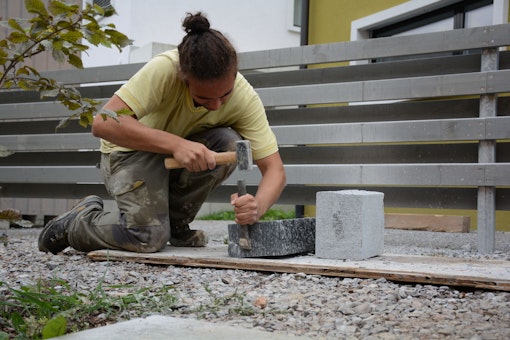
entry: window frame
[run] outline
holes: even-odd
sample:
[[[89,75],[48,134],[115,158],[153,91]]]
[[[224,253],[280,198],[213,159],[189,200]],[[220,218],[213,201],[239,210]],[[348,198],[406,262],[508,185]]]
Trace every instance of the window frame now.
[[[302,1],[304,0],[288,0],[287,21],[288,30],[292,32],[295,32],[300,33],[301,31],[301,18],[302,17],[298,18],[296,17],[300,15],[302,16]],[[299,21],[300,25],[296,25],[296,20]]]
[[[88,3],[92,5],[98,5],[105,10],[108,9],[113,8],[113,0],[86,0],[86,3]]]
[[[354,21],[351,24],[351,41],[363,40],[370,39],[370,32],[375,29],[397,23],[419,15],[421,13],[430,12],[449,5],[460,2],[460,0],[414,0],[399,5]],[[492,25],[508,23],[508,16],[509,0],[493,0],[493,10]]]
[[[435,22],[453,17],[453,29],[458,29],[465,28],[465,16],[467,12],[490,5],[494,5],[494,0],[466,0],[459,2],[418,15],[405,20],[373,29],[369,33],[370,38],[376,38],[392,36],[397,34],[402,33],[414,28],[422,27]]]

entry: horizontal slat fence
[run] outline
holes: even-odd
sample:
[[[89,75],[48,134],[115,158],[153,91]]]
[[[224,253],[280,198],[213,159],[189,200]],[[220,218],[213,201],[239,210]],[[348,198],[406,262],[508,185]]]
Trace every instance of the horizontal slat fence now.
[[[316,191],[359,188],[384,192],[387,207],[478,209],[479,252],[494,252],[495,210],[510,210],[510,96],[510,53],[505,50],[510,44],[510,24],[493,26],[401,37],[396,37],[240,53],[240,69],[256,89],[266,107],[269,120],[277,136],[288,176],[288,184],[279,203],[300,205],[314,204]],[[99,161],[98,141],[76,124],[55,133],[57,122],[69,114],[61,105],[48,100],[42,102],[36,93],[10,91],[0,93],[0,152],[13,155],[0,158],[0,197],[47,197],[76,198],[92,193],[106,195],[96,166]],[[72,85],[87,84],[79,89],[83,95],[103,100],[108,99],[120,85],[108,83],[125,81],[140,68],[142,63],[77,70],[49,72],[45,75]],[[208,197],[211,202],[226,202],[235,185],[235,175]],[[259,178],[258,170],[245,176],[252,193]]]

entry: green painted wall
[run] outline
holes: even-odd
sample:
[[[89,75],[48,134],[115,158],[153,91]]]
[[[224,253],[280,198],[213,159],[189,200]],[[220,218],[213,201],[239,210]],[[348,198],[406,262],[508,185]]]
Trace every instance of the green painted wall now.
[[[350,41],[350,33],[351,22],[361,18],[398,5],[407,2],[406,0],[310,0],[309,31],[309,44],[316,44],[346,41]]]

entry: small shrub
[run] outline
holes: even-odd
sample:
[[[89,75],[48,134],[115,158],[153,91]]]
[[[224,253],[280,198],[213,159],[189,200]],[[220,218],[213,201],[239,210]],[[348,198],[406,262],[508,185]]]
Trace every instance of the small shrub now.
[[[262,217],[260,221],[263,221],[289,219],[295,218],[295,213],[292,211],[285,211],[279,208],[269,209]],[[220,211],[222,212],[217,212],[206,215],[199,218],[201,220],[219,220],[232,221],[235,219],[235,215],[233,211]]]

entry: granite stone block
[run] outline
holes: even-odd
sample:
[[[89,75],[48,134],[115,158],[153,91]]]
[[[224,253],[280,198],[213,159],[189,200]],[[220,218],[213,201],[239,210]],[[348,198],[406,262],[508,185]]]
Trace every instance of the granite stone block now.
[[[256,257],[278,257],[313,252],[315,248],[315,218],[298,218],[294,219],[271,221],[263,221],[255,224],[248,227],[252,249],[242,249],[239,245],[239,235],[240,227],[237,223],[228,225],[229,242],[228,249],[229,256],[241,258]]]
[[[316,220],[316,256],[320,258],[361,260],[382,254],[384,249],[384,193],[360,190],[342,190],[340,191],[325,191],[317,193]]]

